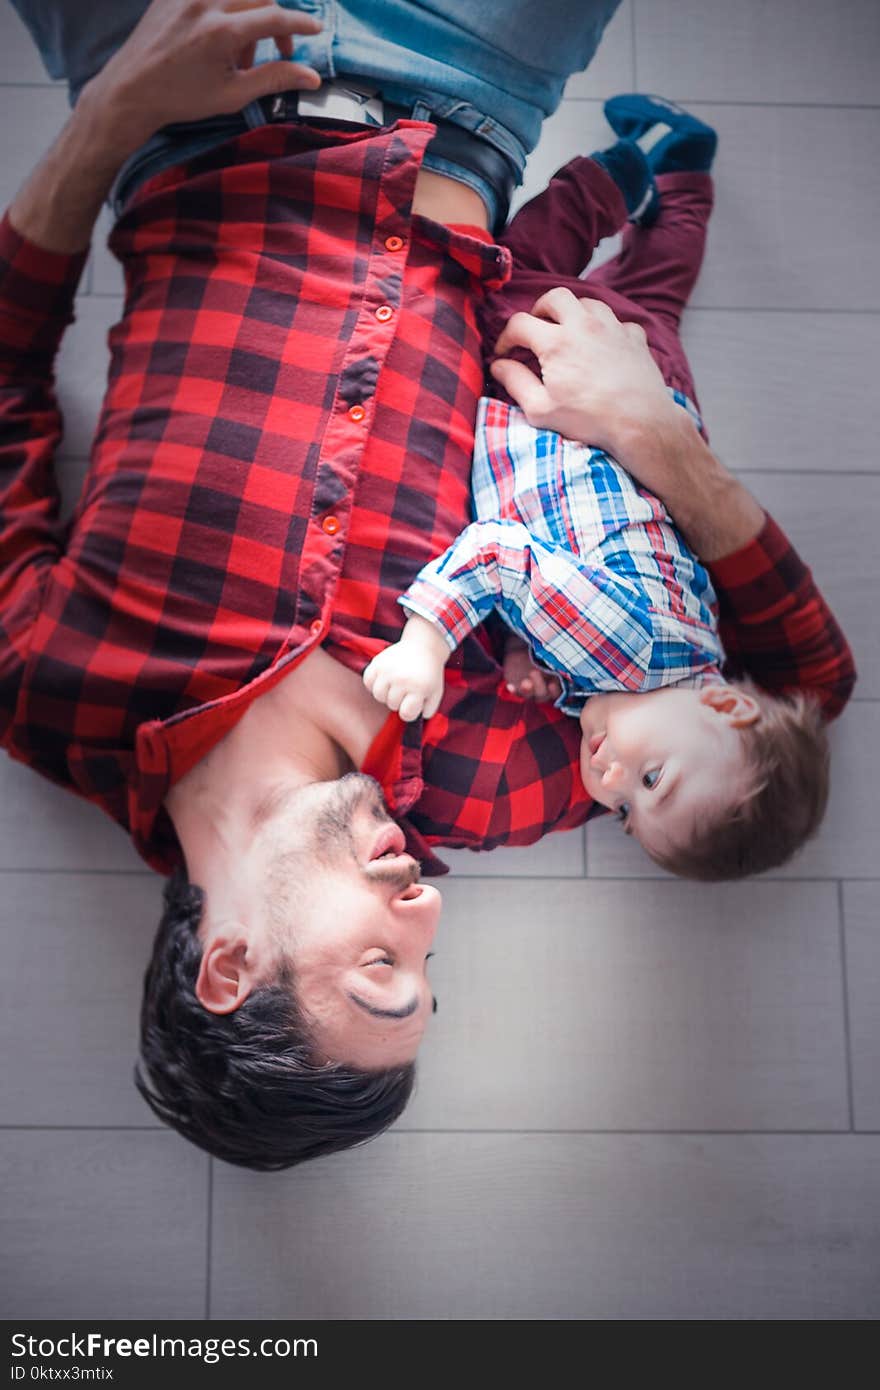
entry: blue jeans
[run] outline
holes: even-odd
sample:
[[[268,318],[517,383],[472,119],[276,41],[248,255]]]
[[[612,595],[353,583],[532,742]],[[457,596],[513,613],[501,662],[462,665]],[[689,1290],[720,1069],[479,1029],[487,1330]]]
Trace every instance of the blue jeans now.
[[[325,26],[321,34],[298,41],[294,56],[314,67],[325,79],[357,77],[376,87],[388,101],[409,107],[416,118],[449,120],[500,149],[521,177],[526,158],[537,142],[543,119],[558,106],[567,76],[586,67],[619,0],[381,0],[280,0],[283,6],[316,15]],[[11,0],[35,39],[50,75],[68,80],[72,100],[122,43],[146,8],[147,0]],[[131,174],[137,169],[137,181],[214,146],[242,128],[240,118],[237,127],[215,120],[175,129],[173,140],[158,137],[129,166],[125,194],[132,190]],[[434,159],[428,153],[424,166],[470,183],[485,199],[487,191],[471,172]],[[263,110],[256,102],[242,113],[246,127],[263,124]],[[278,57],[271,39],[258,46],[257,62]]]

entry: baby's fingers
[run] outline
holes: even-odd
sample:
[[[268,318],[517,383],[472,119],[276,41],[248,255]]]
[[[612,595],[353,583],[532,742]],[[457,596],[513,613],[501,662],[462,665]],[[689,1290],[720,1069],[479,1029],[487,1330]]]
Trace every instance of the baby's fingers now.
[[[412,722],[417,719],[423,710],[424,699],[421,694],[411,693],[404,696],[400,703],[398,712],[401,719],[405,722]]]
[[[393,711],[398,711],[404,698],[409,694],[409,690],[407,686],[401,682],[392,680],[389,684],[383,697],[384,703]]]
[[[427,719],[431,718],[437,711],[441,703],[444,690],[444,685],[442,681],[436,687],[435,691],[426,698],[423,713],[423,717]]]
[[[386,672],[381,663],[371,662],[364,672],[363,677],[364,682],[374,699],[381,703],[388,703],[387,696],[392,679],[391,675]]]

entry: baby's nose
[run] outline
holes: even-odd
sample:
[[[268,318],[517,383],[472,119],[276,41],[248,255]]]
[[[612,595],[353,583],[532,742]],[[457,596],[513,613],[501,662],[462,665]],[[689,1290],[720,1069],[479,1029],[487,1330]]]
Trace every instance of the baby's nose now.
[[[602,775],[602,785],[612,789],[619,786],[624,775],[624,771],[620,763],[616,761],[612,761]]]

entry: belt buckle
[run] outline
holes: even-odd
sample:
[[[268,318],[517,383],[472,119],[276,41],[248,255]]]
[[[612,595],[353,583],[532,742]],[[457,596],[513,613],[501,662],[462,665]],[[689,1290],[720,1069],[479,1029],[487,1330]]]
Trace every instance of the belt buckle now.
[[[300,118],[316,118],[352,122],[361,124],[382,126],[384,122],[384,108],[381,96],[374,90],[366,89],[350,83],[328,82],[315,92],[298,92],[297,113]]]
[[[288,118],[287,99],[284,94],[277,94],[272,97],[270,105],[269,115],[269,119],[274,122],[284,121]]]

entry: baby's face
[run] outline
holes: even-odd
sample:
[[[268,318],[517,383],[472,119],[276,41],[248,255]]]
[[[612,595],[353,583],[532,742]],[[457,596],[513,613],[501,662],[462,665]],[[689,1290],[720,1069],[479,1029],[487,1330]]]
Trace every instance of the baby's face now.
[[[672,848],[689,843],[697,827],[731,803],[747,795],[750,784],[740,726],[751,721],[750,713],[743,714],[740,697],[729,686],[706,686],[701,689],[674,687],[643,693],[616,693],[596,695],[587,700],[580,718],[582,731],[581,774],[590,797],[615,812],[623,827],[653,853],[665,856]]]

